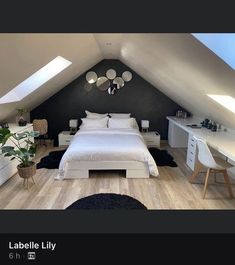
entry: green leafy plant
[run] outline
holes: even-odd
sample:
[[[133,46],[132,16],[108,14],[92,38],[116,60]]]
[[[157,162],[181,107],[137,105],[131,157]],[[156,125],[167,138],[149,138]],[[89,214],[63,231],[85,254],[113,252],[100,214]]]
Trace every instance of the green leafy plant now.
[[[6,157],[12,157],[11,160],[16,159],[20,162],[20,167],[27,167],[33,164],[32,159],[36,152],[36,144],[29,139],[32,137],[38,137],[40,132],[36,131],[30,131],[32,132],[27,131],[20,133],[11,133],[9,129],[5,128],[2,129],[0,129],[0,144],[1,144],[0,148],[2,152],[2,154]],[[13,143],[13,146],[7,145],[6,144],[8,140],[12,143]]]
[[[25,108],[18,108],[16,109],[17,111],[19,116],[21,116],[29,111]]]

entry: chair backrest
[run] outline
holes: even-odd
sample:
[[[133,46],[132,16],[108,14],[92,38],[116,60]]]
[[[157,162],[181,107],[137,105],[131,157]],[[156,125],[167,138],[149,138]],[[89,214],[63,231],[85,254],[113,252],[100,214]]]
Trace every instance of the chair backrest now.
[[[39,131],[40,135],[43,135],[47,134],[48,130],[48,123],[46,119],[34,119],[33,122],[33,127],[34,131]]]
[[[205,140],[203,139],[198,138],[194,137],[196,139],[198,148],[198,159],[201,164],[208,168],[216,168],[217,166],[217,165]]]

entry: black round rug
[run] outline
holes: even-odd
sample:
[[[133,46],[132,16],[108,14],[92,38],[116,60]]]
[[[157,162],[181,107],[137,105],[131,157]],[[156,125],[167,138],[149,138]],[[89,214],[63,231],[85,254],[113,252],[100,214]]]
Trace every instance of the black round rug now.
[[[101,194],[96,194],[82,198],[78,200],[66,208],[67,209],[119,209],[142,209],[147,210],[147,207],[146,207],[140,202],[134,198],[130,197],[131,196],[117,194],[109,193],[99,193]]]

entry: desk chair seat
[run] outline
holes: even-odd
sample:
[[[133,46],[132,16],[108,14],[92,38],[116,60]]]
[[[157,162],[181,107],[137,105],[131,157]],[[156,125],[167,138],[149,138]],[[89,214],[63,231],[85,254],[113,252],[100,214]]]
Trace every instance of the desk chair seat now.
[[[230,182],[229,177],[227,173],[227,169],[233,167],[233,165],[221,158],[220,157],[212,156],[211,152],[205,140],[194,137],[196,139],[198,150],[198,163],[195,170],[190,179],[191,184],[193,181],[199,173],[201,169],[203,166],[207,168],[207,170],[204,187],[203,195],[203,199],[205,198],[208,182],[209,177],[211,172],[214,171],[215,173],[219,172],[223,174],[225,182],[227,186],[230,197],[233,198],[233,194],[232,189]]]

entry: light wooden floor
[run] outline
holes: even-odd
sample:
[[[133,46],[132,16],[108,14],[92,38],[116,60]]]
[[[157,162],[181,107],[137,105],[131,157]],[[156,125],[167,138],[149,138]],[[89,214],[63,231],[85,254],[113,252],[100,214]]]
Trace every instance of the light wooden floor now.
[[[175,168],[171,167],[158,167],[160,176],[148,179],[126,179],[123,171],[97,171],[92,173],[90,179],[80,179],[59,181],[54,179],[57,173],[58,169],[39,169],[34,177],[37,185],[31,185],[29,191],[23,187],[22,180],[17,174],[10,179],[0,187],[0,209],[64,209],[78,199],[90,195],[97,193],[116,193],[129,195],[139,200],[149,209],[235,209],[235,199],[229,199],[227,190],[224,184],[220,184],[214,183],[214,178],[211,176],[206,198],[204,201],[202,198],[203,185],[204,177],[204,173],[196,179],[197,184],[189,184],[188,178],[192,172],[185,164],[186,149],[173,149],[166,145],[161,147],[168,150],[173,156],[179,166]],[[50,151],[60,149],[53,147],[40,147],[36,158],[37,162]],[[235,194],[235,182],[232,180],[233,190]],[[222,181],[222,178],[218,175],[217,179]]]

